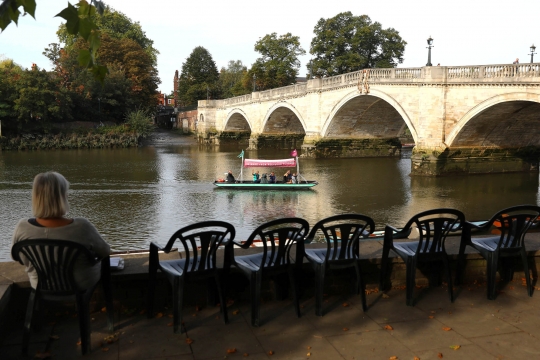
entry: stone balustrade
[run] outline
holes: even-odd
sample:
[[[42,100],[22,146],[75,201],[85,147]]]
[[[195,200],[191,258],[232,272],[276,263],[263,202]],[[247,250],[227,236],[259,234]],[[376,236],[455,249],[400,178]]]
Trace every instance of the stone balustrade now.
[[[532,64],[510,64],[492,65],[420,67],[414,68],[383,68],[369,69],[369,84],[375,84],[438,83],[443,82],[450,83],[491,83],[496,82],[501,83],[527,83],[533,81],[537,84],[540,80],[540,63]],[[287,97],[294,97],[303,96],[308,92],[325,91],[346,86],[356,86],[363,80],[363,70],[353,72],[330,77],[312,79],[305,83],[301,83],[221,100],[217,100],[213,103],[219,108],[226,108],[234,105],[265,101]]]

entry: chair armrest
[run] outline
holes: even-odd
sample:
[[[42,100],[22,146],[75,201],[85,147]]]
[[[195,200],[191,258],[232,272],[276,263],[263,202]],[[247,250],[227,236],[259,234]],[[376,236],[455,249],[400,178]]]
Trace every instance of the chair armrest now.
[[[399,229],[389,225],[386,225],[385,228],[385,236],[390,230],[392,233],[392,238],[397,239],[405,238],[409,236],[411,231],[411,228],[405,229]]]
[[[151,242],[150,245],[150,251],[151,253],[154,252],[162,251],[166,253],[169,253],[170,251],[170,249],[167,249],[154,242]]]
[[[465,222],[465,226],[468,226],[471,231],[480,231],[489,229],[489,228],[492,224],[492,222],[490,221],[486,221],[480,224],[475,224],[471,222],[467,221]]]
[[[241,241],[233,240],[232,241],[231,246],[234,245],[236,245],[244,249],[248,249],[251,245],[252,241],[251,242],[247,242],[247,241],[243,243]]]

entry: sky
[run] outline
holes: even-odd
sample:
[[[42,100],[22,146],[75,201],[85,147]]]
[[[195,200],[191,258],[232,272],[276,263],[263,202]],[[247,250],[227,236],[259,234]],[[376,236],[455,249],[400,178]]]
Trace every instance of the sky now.
[[[172,91],[175,70],[181,71],[182,64],[196,46],[203,46],[210,52],[218,68],[225,67],[230,60],[240,60],[249,68],[259,55],[254,50],[255,41],[275,31],[278,35],[289,33],[299,37],[306,54],[301,59],[300,77],[307,73],[306,66],[310,58],[309,50],[314,28],[319,19],[332,17],[341,12],[350,11],[355,15],[368,15],[372,20],[381,23],[382,28],[395,28],[407,43],[404,55],[404,61],[399,67],[423,67],[427,61],[426,38],[433,37],[432,63],[444,66],[455,66],[511,63],[518,57],[521,63],[530,62],[530,47],[534,42],[540,54],[540,0],[515,0],[511,2],[496,0],[456,0],[443,2],[435,0],[395,0],[373,1],[347,0],[278,0],[268,1],[246,0],[217,0],[195,1],[171,0],[104,0],[105,4],[125,14],[135,22],[139,23],[158,51],[158,71],[162,82],[158,89],[167,94]],[[56,32],[63,19],[54,16],[67,6],[66,0],[37,0],[36,21],[28,15],[20,19],[18,27],[11,23],[0,35],[0,57],[12,59],[21,66],[28,68],[35,62],[40,68],[51,69],[51,63],[42,53],[49,43],[58,42]],[[540,62],[539,54],[534,62]]]

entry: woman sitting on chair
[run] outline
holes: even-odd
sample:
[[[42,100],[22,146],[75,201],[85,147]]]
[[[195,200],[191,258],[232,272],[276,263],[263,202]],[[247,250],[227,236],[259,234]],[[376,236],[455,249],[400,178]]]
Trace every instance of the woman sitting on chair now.
[[[36,175],[34,179],[32,193],[32,208],[35,218],[23,219],[18,222],[13,235],[12,244],[29,239],[44,239],[67,240],[83,244],[97,256],[101,258],[110,254],[110,248],[93,225],[86,218],[69,218],[65,216],[69,208],[67,194],[69,187],[69,183],[61,174],[54,172],[47,172]],[[91,266],[86,258],[81,257],[74,266],[74,277],[81,288],[91,287],[100,280],[101,268],[99,261],[96,265]],[[38,280],[37,273],[27,259],[23,259],[31,285],[35,290]]]

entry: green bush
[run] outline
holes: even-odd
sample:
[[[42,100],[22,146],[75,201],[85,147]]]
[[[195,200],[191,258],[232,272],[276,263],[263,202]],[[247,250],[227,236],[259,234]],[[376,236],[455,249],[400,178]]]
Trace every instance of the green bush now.
[[[153,129],[152,118],[147,111],[143,110],[136,110],[129,112],[126,116],[126,125],[139,136],[143,138],[147,136],[151,133]]]

